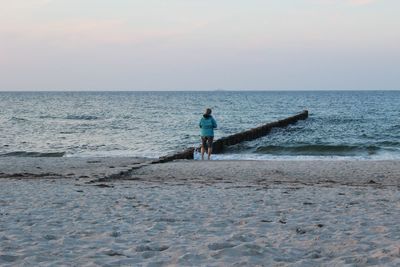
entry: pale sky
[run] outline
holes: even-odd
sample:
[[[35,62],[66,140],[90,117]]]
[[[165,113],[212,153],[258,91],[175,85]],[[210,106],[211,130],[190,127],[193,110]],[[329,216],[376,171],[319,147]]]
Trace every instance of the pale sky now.
[[[137,0],[0,0],[0,90],[6,91],[23,90],[212,90],[216,89],[241,90],[367,90],[400,89],[400,0]]]

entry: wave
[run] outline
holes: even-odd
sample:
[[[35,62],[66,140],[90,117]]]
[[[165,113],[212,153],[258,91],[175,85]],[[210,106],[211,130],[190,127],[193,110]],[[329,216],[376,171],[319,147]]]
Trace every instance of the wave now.
[[[38,117],[41,119],[58,119],[75,120],[95,120],[100,119],[96,116],[92,115],[68,115],[64,117],[60,117],[51,115],[42,115]]]
[[[13,117],[10,118],[10,121],[21,121],[19,122],[24,121],[28,121],[28,120],[24,118],[18,117],[13,116]]]
[[[10,152],[2,154],[0,154],[0,157],[63,157],[65,154],[65,152],[36,152],[18,151],[13,151],[15,152]]]
[[[57,116],[47,115],[42,115],[38,117],[41,119],[58,119],[58,117]]]
[[[256,148],[256,153],[264,154],[281,155],[295,155],[318,156],[347,156],[372,155],[376,154],[380,149],[379,147],[375,146],[366,146],[344,145],[309,145],[287,146],[277,146],[271,145],[269,146],[264,146]]]
[[[90,115],[69,115],[65,117],[65,119],[72,120],[95,120],[100,119],[96,116]]]
[[[377,143],[380,145],[385,146],[397,147],[400,147],[400,142],[398,141],[382,141]]]

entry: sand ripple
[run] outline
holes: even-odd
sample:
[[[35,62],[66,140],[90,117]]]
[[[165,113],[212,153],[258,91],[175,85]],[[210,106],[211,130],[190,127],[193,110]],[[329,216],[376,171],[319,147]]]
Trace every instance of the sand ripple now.
[[[209,185],[190,183],[178,185],[130,181],[113,182],[113,187],[98,187],[66,179],[46,180],[14,180],[2,179],[0,191],[0,265],[20,266],[95,265],[105,266],[132,265],[156,266],[172,264],[179,265],[227,265],[232,266],[255,265],[265,266],[274,265],[284,266],[289,265],[304,266],[327,265],[400,265],[400,194],[397,187],[327,186],[272,185],[267,188],[260,185],[248,186],[224,183]]]

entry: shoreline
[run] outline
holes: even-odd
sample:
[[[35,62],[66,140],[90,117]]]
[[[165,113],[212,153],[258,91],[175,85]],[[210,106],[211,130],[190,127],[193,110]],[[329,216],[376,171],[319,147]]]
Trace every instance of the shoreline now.
[[[76,179],[100,178],[128,171],[150,161],[144,158],[126,157],[90,157],[86,158],[58,157],[0,157],[0,178],[11,178],[26,179],[33,178],[40,179],[42,178],[51,179],[63,178]]]
[[[0,157],[0,179],[8,178],[27,179],[61,179],[61,178],[82,180],[94,179],[109,181],[121,179],[132,180],[167,182],[198,182],[211,183],[219,182],[264,183],[292,182],[309,184],[322,183],[336,183],[344,185],[353,185],[368,184],[400,186],[400,160],[213,160],[209,161],[187,160],[180,160],[164,163],[153,163],[158,161],[144,158],[120,157],[66,158]]]

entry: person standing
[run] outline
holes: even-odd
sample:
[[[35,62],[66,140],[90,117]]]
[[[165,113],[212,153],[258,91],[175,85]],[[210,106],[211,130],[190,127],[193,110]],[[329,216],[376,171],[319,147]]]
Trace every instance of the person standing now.
[[[203,161],[204,159],[204,155],[207,144],[208,150],[207,152],[208,156],[208,160],[210,160],[211,159],[212,147],[214,136],[214,129],[217,128],[217,124],[215,119],[211,116],[212,110],[209,108],[207,108],[201,119],[199,123],[199,127],[201,128],[201,139],[202,143],[201,148],[201,157]]]

